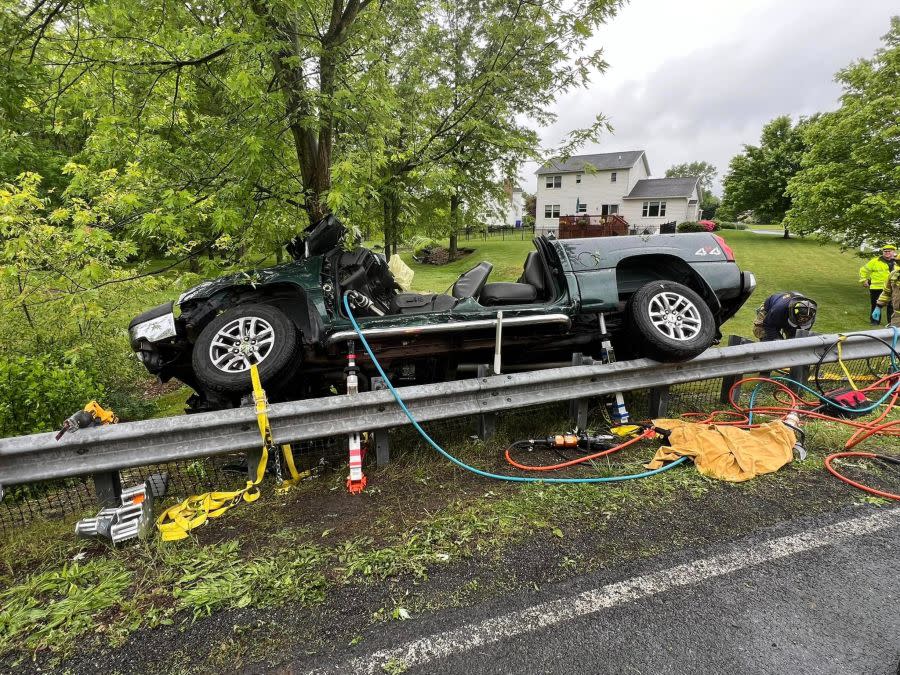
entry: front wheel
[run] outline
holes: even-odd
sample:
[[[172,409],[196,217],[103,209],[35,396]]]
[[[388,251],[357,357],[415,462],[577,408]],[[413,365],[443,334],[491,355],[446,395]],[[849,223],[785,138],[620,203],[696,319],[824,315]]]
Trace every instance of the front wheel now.
[[[257,364],[262,384],[276,387],[285,383],[296,371],[300,363],[300,350],[297,330],[292,321],[281,311],[268,305],[246,304],[231,308],[214,318],[200,333],[193,349],[192,364],[197,379],[208,388],[219,392],[232,394],[245,393],[251,390],[250,368],[253,363]]]
[[[713,345],[716,332],[715,319],[709,307],[696,292],[684,285],[670,281],[654,281],[643,286],[633,295],[628,304],[627,310],[630,326],[630,337],[640,345],[641,355],[660,361],[679,361],[692,359]]]

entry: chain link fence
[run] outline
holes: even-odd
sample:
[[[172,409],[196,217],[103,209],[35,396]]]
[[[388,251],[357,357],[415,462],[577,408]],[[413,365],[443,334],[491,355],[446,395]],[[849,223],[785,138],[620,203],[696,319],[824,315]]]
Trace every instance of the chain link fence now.
[[[96,491],[91,477],[78,477],[10,487],[0,506],[0,533],[37,519],[47,519],[98,511]],[[154,474],[166,473],[168,482],[167,497],[178,498],[214,490],[228,490],[243,487],[247,476],[246,456],[234,454],[128,469],[120,472],[122,485],[127,487],[141,482]],[[810,368],[808,377],[811,388],[819,387],[826,392],[850,386],[849,377],[861,388],[869,386],[890,371],[890,361],[887,357],[830,364]],[[708,412],[731,409],[724,397],[728,393],[720,377],[675,385],[668,389],[666,415],[673,417],[690,412]],[[574,428],[574,424],[569,401],[538,408],[518,408],[498,415],[505,429],[513,429],[522,437],[546,435]],[[348,459],[346,438],[325,438],[294,444],[294,456],[298,471],[324,474],[331,470],[342,470]],[[423,428],[440,445],[451,448],[477,435],[479,419],[465,417],[423,423]],[[388,430],[388,441],[392,453],[431,452],[429,446],[410,425]],[[624,393],[626,405],[633,421],[651,418],[659,403],[651,390],[636,390]],[[587,426],[592,430],[611,425],[603,398],[587,401]],[[758,402],[773,401],[771,387],[760,387]],[[741,401],[746,404],[752,385],[743,388]],[[773,371],[770,376],[789,376],[788,371]],[[370,451],[367,462],[375,462],[375,453]]]

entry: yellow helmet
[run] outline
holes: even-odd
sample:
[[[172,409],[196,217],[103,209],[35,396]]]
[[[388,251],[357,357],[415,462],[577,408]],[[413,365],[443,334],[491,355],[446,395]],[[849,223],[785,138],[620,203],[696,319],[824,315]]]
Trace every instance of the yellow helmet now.
[[[885,251],[888,250],[897,250],[897,246],[894,244],[886,244],[881,247],[881,250]]]

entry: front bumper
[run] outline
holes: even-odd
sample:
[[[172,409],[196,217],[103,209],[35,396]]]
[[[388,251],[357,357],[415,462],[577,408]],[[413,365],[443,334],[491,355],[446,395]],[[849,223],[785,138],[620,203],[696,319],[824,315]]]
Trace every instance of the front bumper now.
[[[749,271],[744,271],[741,273],[742,285],[742,290],[741,297],[745,300],[749,298],[755,290],[757,286],[757,282],[754,274]]]

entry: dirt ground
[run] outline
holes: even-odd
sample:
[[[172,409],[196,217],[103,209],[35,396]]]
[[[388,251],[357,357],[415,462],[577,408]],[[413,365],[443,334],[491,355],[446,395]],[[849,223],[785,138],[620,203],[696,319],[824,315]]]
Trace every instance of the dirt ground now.
[[[350,645],[363,645],[375,625],[453,608],[470,606],[505,593],[526,591],[598,569],[609,569],[689,547],[726,540],[799,516],[827,513],[870,500],[823,472],[820,453],[814,447],[810,459],[747,483],[731,484],[704,479],[688,466],[636,483],[575,488],[548,486],[515,486],[493,483],[438,462],[418,449],[400,454],[396,463],[381,469],[368,468],[370,487],[362,496],[350,497],[343,486],[343,472],[322,477],[282,496],[267,493],[259,503],[243,506],[198,531],[190,545],[205,550],[231,541],[240,542],[240,554],[249,560],[311,545],[338,550],[365,539],[365,546],[388,555],[407,555],[397,542],[428,535],[435,522],[457,534],[463,515],[477,526],[479,510],[485,515],[481,531],[443,558],[426,563],[424,571],[340,576],[325,574],[328,584],[317,602],[279,602],[218,610],[205,617],[177,611],[171,624],[133,630],[117,647],[109,646],[102,633],[86,633],[64,656],[41,650],[33,659],[8,655],[4,666],[23,673],[57,670],[74,674],[98,672],[201,673],[216,671],[276,672],[298,658],[329,655]],[[470,441],[468,456],[487,468],[500,468],[500,443],[486,447]],[[617,471],[632,470],[648,457],[647,447],[622,452],[609,466]],[[494,508],[507,510],[514,522],[520,513],[526,524],[490,519]],[[97,545],[82,549],[88,557],[106,555]],[[281,538],[289,543],[286,548],[272,547]]]

